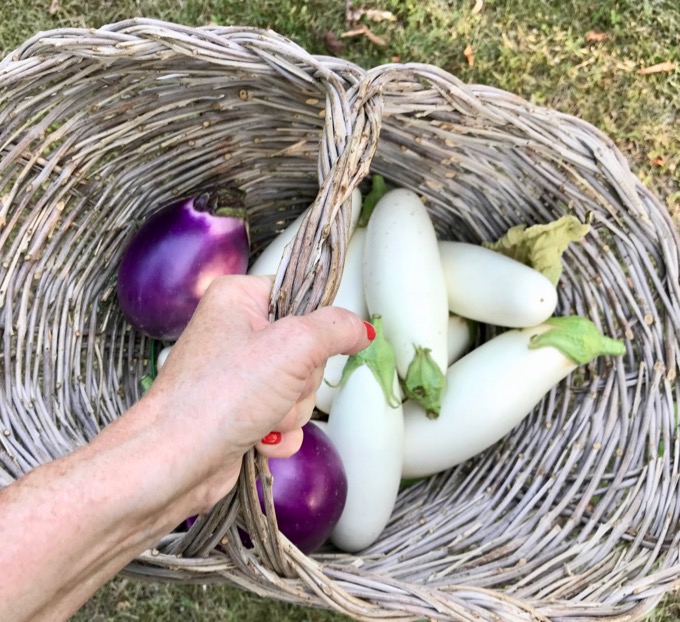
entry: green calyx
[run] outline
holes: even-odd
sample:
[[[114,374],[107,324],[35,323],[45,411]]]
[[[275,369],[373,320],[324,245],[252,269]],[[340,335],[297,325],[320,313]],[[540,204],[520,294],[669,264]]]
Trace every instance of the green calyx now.
[[[438,419],[441,409],[441,404],[446,383],[444,373],[432,358],[430,349],[415,345],[415,354],[410,364],[405,378],[402,385],[406,397],[419,403],[425,410],[429,419]]]
[[[357,225],[357,227],[366,227],[369,219],[377,203],[388,191],[388,189],[382,176],[376,174],[372,176],[372,189],[366,196],[363,201],[361,212]]]
[[[244,221],[248,218],[244,203],[244,193],[236,188],[228,187],[221,187],[200,195],[195,199],[193,205],[196,210],[202,212],[206,212],[215,216],[236,218]]]
[[[246,220],[247,214],[245,208],[234,208],[224,207],[217,209],[214,213],[214,215],[224,217],[228,217],[235,218],[241,220]]]
[[[583,317],[575,316],[553,317],[544,322],[552,327],[541,335],[535,335],[530,339],[529,348],[534,349],[545,347],[554,347],[575,364],[580,365],[588,363],[597,357],[603,355],[622,356],[625,352],[625,346],[623,342],[603,335],[593,322]]]
[[[369,346],[357,353],[349,356],[344,368],[338,386],[342,386],[356,369],[363,365],[367,365],[382,388],[387,404],[393,408],[399,407],[401,400],[394,392],[394,379],[396,371],[396,360],[394,350],[385,338],[383,334],[382,319],[380,315],[373,315],[370,320],[376,331],[376,336]]]

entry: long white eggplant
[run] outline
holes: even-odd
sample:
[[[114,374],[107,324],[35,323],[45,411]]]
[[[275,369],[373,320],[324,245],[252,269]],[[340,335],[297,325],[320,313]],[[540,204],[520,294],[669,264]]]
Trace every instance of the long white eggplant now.
[[[453,313],[473,320],[504,327],[527,327],[536,326],[551,316],[555,310],[558,300],[556,288],[547,277],[535,270],[498,252],[473,244],[449,241],[439,241],[439,251],[446,283],[449,310]]]
[[[357,228],[350,239],[347,250],[344,268],[339,287],[333,305],[348,309],[364,319],[368,319],[368,313],[362,282],[363,256],[366,233],[366,228]],[[326,364],[324,372],[324,380],[316,393],[316,407],[328,415],[333,400],[338,390],[337,385],[340,381],[348,356],[340,354],[329,358]]]
[[[158,355],[157,359],[156,366],[157,371],[160,371],[167,359],[173,347],[174,346],[167,346],[162,349]]]
[[[625,350],[623,343],[603,336],[590,320],[576,316],[550,318],[545,324],[530,328],[509,330],[483,344],[452,365],[447,372],[447,385],[439,418],[431,421],[417,403],[407,400],[404,404],[404,455],[402,477],[407,478],[425,477],[457,465],[490,447],[508,433],[526,417],[550,389],[579,366],[602,354],[621,355]]]
[[[477,330],[477,324],[473,321],[454,314],[449,316],[447,338],[448,351],[447,349],[447,363],[449,367],[451,365],[469,351],[475,339]]]
[[[406,396],[421,403],[430,416],[437,417],[440,407],[447,361],[447,332],[449,315],[445,281],[434,226],[423,203],[415,193],[406,189],[388,191],[378,202],[368,221],[364,258],[364,287],[369,313],[382,315],[385,335],[395,350],[398,374],[404,381],[402,386]]]
[[[250,275],[272,275],[276,274],[286,246],[293,240],[308,210],[304,210],[287,228],[271,241],[254,262],[247,272]],[[361,210],[362,197],[359,189],[355,189],[352,194],[352,201],[350,227],[350,236],[352,235],[356,227]]]
[[[340,549],[349,552],[357,552],[369,546],[377,540],[390,518],[397,498],[401,478],[404,424],[393,350],[383,337],[380,319],[374,317],[372,321],[376,329],[376,338],[365,351],[351,357],[340,389],[331,407],[326,431],[340,455],[346,472],[348,484],[347,498],[343,512],[329,538]]]

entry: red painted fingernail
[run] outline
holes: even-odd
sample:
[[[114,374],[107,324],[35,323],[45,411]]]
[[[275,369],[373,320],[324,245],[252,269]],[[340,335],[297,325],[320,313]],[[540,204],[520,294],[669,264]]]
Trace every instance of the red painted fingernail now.
[[[376,331],[374,327],[370,322],[364,320],[364,324],[366,329],[367,337],[369,341],[373,341],[375,339],[376,335]]]
[[[282,437],[281,433],[276,431],[272,431],[260,440],[264,444],[271,445],[275,445],[280,442]]]

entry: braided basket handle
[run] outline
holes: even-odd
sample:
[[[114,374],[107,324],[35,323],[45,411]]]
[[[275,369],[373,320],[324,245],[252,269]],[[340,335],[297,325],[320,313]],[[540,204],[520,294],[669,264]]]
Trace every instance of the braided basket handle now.
[[[368,98],[366,81],[362,82],[346,97],[336,90],[334,81],[327,82],[326,121],[319,149],[319,168],[320,189],[293,241],[286,247],[275,279],[270,306],[270,321],[289,315],[301,315],[332,303],[338,289],[343,267],[348,240],[352,192],[369,172],[371,161],[377,148],[382,110],[382,99],[374,94]]]
[[[276,275],[269,306],[269,320],[273,321],[288,315],[302,315],[333,302],[340,283],[348,243],[352,193],[369,171],[371,162],[377,148],[382,115],[382,100],[379,90],[364,80],[348,91],[339,89],[338,81],[331,76],[326,81],[326,106],[325,125],[319,148],[318,165],[320,188],[295,237],[286,247]],[[239,498],[249,530],[271,567],[284,576],[298,576],[290,566],[284,547],[290,552],[290,543],[284,545],[277,527],[271,488],[271,477],[266,460],[253,449],[247,454],[239,485]],[[266,516],[260,510],[256,485],[258,473],[261,481]]]

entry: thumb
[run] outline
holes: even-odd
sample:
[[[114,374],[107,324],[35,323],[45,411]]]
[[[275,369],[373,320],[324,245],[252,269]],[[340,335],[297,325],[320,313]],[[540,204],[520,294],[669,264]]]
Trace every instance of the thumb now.
[[[311,355],[315,365],[322,365],[330,357],[339,354],[353,354],[367,347],[375,336],[375,332],[371,325],[363,320],[356,314],[344,308],[328,306],[323,307],[303,316],[288,316],[277,321],[273,325],[284,332]]]

